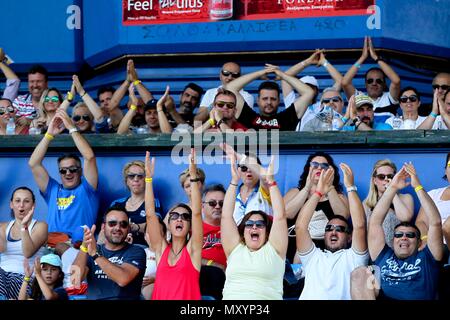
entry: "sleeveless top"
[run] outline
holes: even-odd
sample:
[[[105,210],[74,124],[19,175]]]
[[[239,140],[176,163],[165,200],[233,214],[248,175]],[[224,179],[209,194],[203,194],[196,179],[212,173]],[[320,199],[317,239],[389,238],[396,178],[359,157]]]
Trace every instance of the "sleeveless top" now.
[[[157,266],[154,288],[152,295],[152,300],[201,300],[200,286],[199,283],[200,272],[196,270],[192,263],[190,255],[185,246],[182,250],[181,256],[174,266],[170,266],[168,262],[168,258],[171,248],[171,244],[166,247]]]
[[[1,255],[0,266],[4,271],[23,274],[24,273],[23,262],[24,257],[22,249],[22,240],[12,240],[10,236],[10,231],[15,221],[16,220],[11,220],[8,224],[5,231],[6,239],[6,250]],[[32,257],[28,258],[30,267],[34,265],[34,259],[43,255],[44,247],[40,247],[37,251]],[[35,225],[37,221],[33,218],[29,226],[29,233],[31,234]]]

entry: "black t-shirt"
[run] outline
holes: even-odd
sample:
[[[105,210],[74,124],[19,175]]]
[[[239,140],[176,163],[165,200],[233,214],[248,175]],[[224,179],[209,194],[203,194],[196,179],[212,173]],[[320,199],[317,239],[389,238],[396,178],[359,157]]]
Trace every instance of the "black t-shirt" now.
[[[287,108],[281,112],[268,117],[263,116],[257,113],[245,103],[244,104],[242,111],[237,121],[244,125],[245,127],[250,128],[257,130],[264,129],[278,129],[282,131],[294,131],[299,121],[294,105],[292,104]]]

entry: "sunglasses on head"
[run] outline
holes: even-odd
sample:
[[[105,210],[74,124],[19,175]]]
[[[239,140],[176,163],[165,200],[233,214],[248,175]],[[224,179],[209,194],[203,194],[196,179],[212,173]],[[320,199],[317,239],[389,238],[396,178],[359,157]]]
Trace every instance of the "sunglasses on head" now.
[[[410,96],[404,96],[400,97],[399,101],[402,103],[404,103],[408,102],[409,99],[410,102],[414,102],[418,101],[418,97],[416,95],[412,95]]]
[[[375,177],[380,180],[385,180],[387,178],[391,180],[393,179],[394,175],[395,174],[376,174]]]
[[[63,175],[67,174],[69,172],[73,174],[74,173],[75,173],[79,171],[80,167],[70,167],[66,168],[61,168],[59,169],[59,173]]]
[[[326,170],[331,166],[327,163],[320,163],[315,161],[311,161],[313,162],[310,162],[310,166],[312,166],[314,168],[319,168],[319,167],[324,170]]]
[[[215,206],[216,208],[217,204],[221,207],[223,207],[223,200],[215,201],[217,200],[212,200],[203,202],[204,203],[206,204],[206,203],[210,206],[214,208]]]
[[[173,212],[169,213],[169,220],[177,220],[181,217],[182,220],[186,221],[190,221],[191,219],[191,215],[188,213],[184,213]]]
[[[383,84],[384,82],[384,80],[379,78],[376,79],[370,78],[366,80],[367,84],[371,84],[375,82],[378,84]]]
[[[342,101],[342,99],[340,97],[336,96],[335,97],[327,98],[322,99],[322,103],[325,104],[329,104],[331,102],[337,103]]]
[[[238,169],[239,167],[242,172],[246,172],[250,169],[245,165],[238,165]]]
[[[46,96],[44,100],[44,102],[59,102],[59,98],[58,96],[54,96],[52,97]]]
[[[240,73],[234,73],[229,71],[223,70],[221,72],[223,76],[227,77],[230,76],[234,78],[238,78],[240,75]]]
[[[86,114],[81,116],[80,115],[76,115],[72,117],[73,121],[77,122],[81,120],[82,118],[85,121],[90,121],[91,119],[89,115]]]
[[[145,174],[138,174],[134,173],[131,173],[127,174],[127,179],[134,180],[137,176],[138,180],[142,180],[145,176]]]
[[[432,87],[434,90],[438,89],[442,89],[443,91],[447,91],[450,87],[449,85],[432,85]]]
[[[417,234],[414,232],[395,232],[394,235],[395,238],[403,238],[401,237],[406,236],[408,238],[412,239],[417,237]]]
[[[235,108],[235,104],[231,102],[226,102],[218,101],[214,104],[218,107],[220,108],[227,107],[225,108],[231,109]]]
[[[116,220],[111,220],[106,222],[108,226],[112,228],[118,225],[119,223],[120,228],[124,228],[122,229],[128,228],[129,224],[129,221],[127,220],[118,221]]]
[[[326,225],[325,230],[327,232],[335,231],[341,233],[346,233],[347,231],[347,227],[342,225],[327,224],[329,225]]]
[[[267,226],[264,220],[255,220],[257,221],[251,220],[247,220],[245,223],[245,228],[253,228],[255,225],[257,229],[262,229]]]

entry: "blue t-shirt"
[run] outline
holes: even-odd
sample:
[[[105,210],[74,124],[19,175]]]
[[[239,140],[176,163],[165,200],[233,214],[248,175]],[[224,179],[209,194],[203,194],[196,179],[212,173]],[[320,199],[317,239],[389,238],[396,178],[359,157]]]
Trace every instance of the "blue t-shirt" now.
[[[93,261],[92,257],[88,257],[87,267],[89,268],[89,272],[87,276],[88,287],[87,298],[94,300],[139,300],[140,298],[142,282],[146,267],[146,254],[143,248],[136,245],[132,245],[126,244],[124,248],[116,251],[107,250],[104,245],[99,246],[98,252],[112,263],[116,265],[121,265],[125,263],[131,264],[139,269],[139,274],[127,285],[122,287],[108,277],[98,265]]]
[[[388,124],[381,122],[377,122],[376,120],[373,125],[373,130],[392,130],[393,128]],[[343,131],[356,131],[355,127],[354,125],[350,126],[347,125],[342,128]]]
[[[63,185],[58,183],[57,181],[50,177],[45,193],[40,192],[48,206],[48,211],[47,220],[49,232],[63,232],[69,235],[73,242],[82,241],[83,237],[83,225],[92,226],[96,221],[99,205],[99,198],[98,193],[87,181],[83,176],[80,185],[73,189],[65,189]]]
[[[416,254],[405,259],[400,259],[395,256],[394,252],[389,246],[385,245],[383,249],[375,261],[375,265],[380,266],[381,280],[381,288],[384,295],[391,299],[408,300],[431,300],[436,299],[438,284],[438,279],[440,266],[439,262],[435,260],[427,246],[422,251],[418,251]]]
[[[58,287],[52,290],[58,294],[58,299],[56,300],[69,300],[68,294],[67,294],[66,290],[62,287]],[[41,300],[46,300],[43,294]]]

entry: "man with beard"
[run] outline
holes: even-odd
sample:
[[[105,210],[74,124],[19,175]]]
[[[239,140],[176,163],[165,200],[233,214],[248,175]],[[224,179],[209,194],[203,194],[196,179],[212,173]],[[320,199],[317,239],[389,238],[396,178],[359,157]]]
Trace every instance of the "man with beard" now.
[[[198,107],[200,99],[203,93],[203,89],[198,85],[191,82],[186,85],[183,90],[180,96],[180,102],[178,111],[175,106],[174,100],[170,95],[164,105],[166,114],[168,115],[168,120],[171,126],[177,130],[177,126],[184,127],[182,126],[186,124],[192,127],[195,115],[194,110]]]
[[[302,208],[296,222],[296,233],[297,253],[304,267],[305,275],[305,284],[299,300],[350,300],[350,276],[352,271],[359,266],[367,265],[368,260],[365,212],[356,190],[353,173],[348,165],[341,163],[340,167],[344,174],[344,183],[347,189],[350,215],[353,225],[353,234],[348,222],[344,217],[337,215],[332,216],[325,227],[325,250],[318,249],[312,240],[308,227],[313,216],[315,208],[322,197],[327,194],[332,185],[335,173],[332,167],[322,171],[319,180],[316,190]],[[350,242],[352,247],[347,249]]]
[[[392,127],[388,124],[381,122],[375,121],[374,112],[374,102],[369,96],[360,94],[361,95],[353,96],[350,98],[346,113],[345,118],[349,119],[346,124],[341,130],[348,131],[359,131],[382,130],[392,130]]]
[[[141,291],[142,281],[146,266],[146,255],[143,248],[126,242],[127,235],[130,231],[128,216],[122,207],[112,207],[105,213],[102,226],[105,237],[105,243],[101,245],[97,245],[94,235],[96,226],[93,224],[91,228],[84,226],[83,244],[80,246],[80,250],[72,266],[72,270],[71,279],[74,286],[79,285],[82,280],[86,279],[88,283],[88,287],[87,298],[91,300],[139,300]]]

